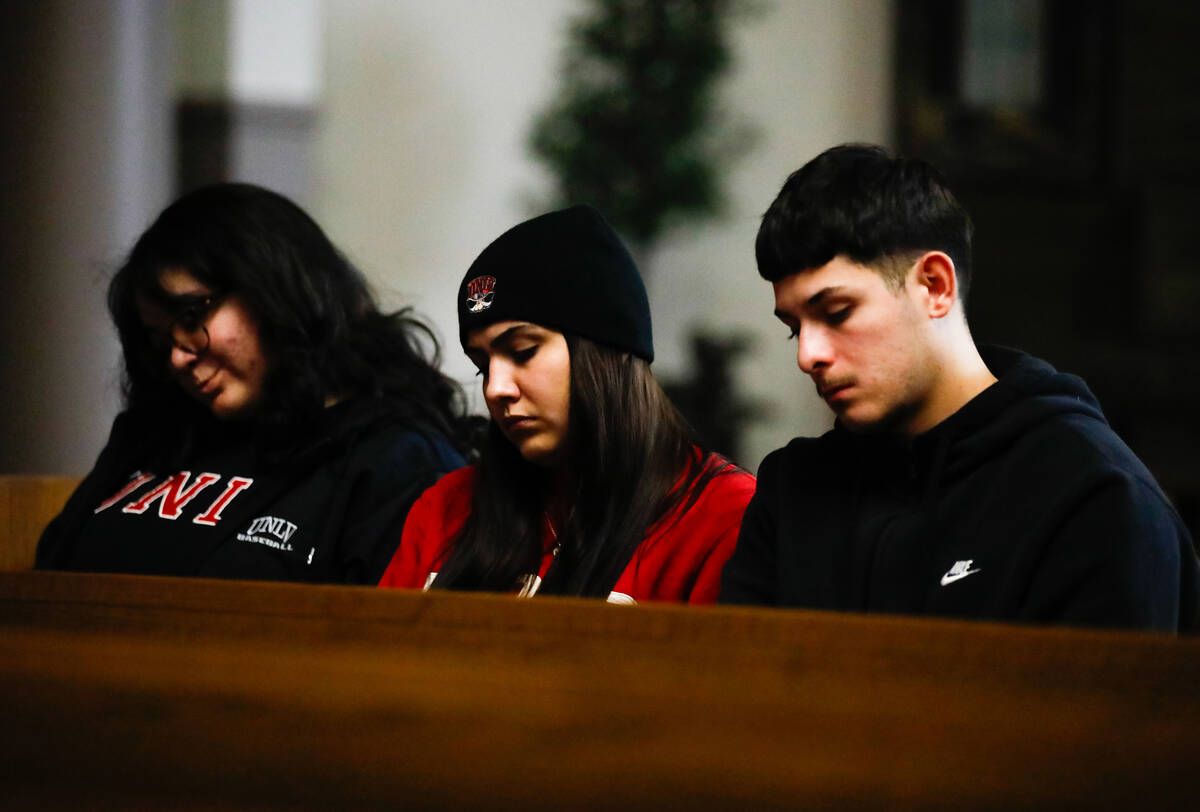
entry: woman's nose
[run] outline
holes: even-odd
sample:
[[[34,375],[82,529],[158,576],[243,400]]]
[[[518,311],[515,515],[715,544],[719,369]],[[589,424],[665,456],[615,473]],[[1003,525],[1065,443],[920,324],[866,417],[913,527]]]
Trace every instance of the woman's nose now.
[[[187,369],[196,363],[199,357],[200,353],[186,346],[173,342],[170,349],[169,360],[169,365],[173,370],[180,371]]]
[[[489,370],[484,385],[484,398],[489,401],[514,400],[519,397],[519,389],[517,385],[510,366],[502,362],[494,362],[489,365]]]

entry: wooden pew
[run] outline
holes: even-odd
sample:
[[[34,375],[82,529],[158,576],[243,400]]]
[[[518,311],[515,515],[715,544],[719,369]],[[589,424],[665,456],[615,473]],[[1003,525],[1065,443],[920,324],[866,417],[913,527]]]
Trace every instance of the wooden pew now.
[[[360,807],[540,809],[1055,808],[1200,809],[1200,641],[1158,635],[785,611],[655,606],[617,607],[577,600],[381,591],[369,589],[30,572],[0,574],[0,697],[4,697],[0,806],[229,809]]]
[[[37,542],[44,528],[59,512],[80,481],[80,477],[23,475],[0,475],[0,570],[29,570],[33,565]]]

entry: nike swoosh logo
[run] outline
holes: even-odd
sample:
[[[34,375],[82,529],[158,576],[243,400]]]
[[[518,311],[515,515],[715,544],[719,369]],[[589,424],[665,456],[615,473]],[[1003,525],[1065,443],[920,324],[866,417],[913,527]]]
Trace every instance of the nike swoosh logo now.
[[[941,577],[940,583],[943,587],[964,578],[981,570],[977,568],[958,572],[949,572]]]

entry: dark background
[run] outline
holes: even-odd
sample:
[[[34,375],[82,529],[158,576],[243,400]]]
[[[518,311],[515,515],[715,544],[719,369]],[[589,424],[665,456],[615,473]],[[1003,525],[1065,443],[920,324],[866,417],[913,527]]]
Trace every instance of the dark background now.
[[[967,313],[977,342],[1015,345],[1083,377],[1098,396],[1111,423],[1160,480],[1195,535],[1200,526],[1200,359],[1200,260],[1195,249],[1200,195],[1200,95],[1196,57],[1200,4],[1185,2],[1073,2],[1046,0],[1039,2],[1041,78],[1036,105],[1021,111],[967,101],[961,91],[969,38],[964,33],[965,0],[901,0],[897,6],[896,141],[900,151],[932,160],[943,171],[975,222],[974,280]]]

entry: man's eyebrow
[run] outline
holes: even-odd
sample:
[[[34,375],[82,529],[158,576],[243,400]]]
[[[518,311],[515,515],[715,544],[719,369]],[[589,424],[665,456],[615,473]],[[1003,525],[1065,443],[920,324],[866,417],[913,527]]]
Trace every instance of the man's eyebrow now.
[[[847,289],[842,285],[834,285],[822,289],[808,298],[804,303],[804,307],[812,307],[820,304],[826,299],[844,293]],[[796,319],[793,315],[780,309],[774,309],[774,315],[778,318],[785,321]]]
[[[843,292],[845,287],[840,285],[837,285],[824,288],[812,296],[807,300],[806,304],[811,305],[816,305],[825,299]]]

